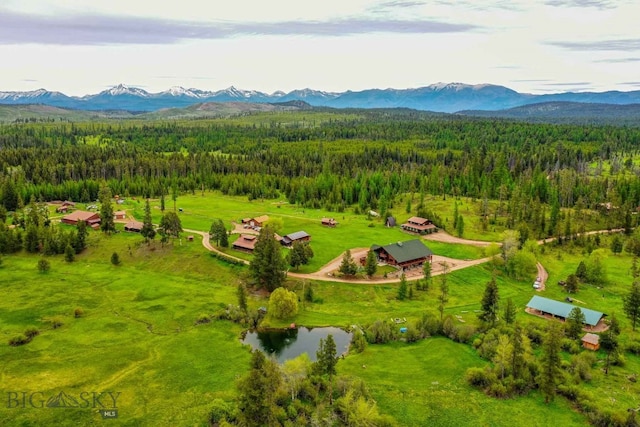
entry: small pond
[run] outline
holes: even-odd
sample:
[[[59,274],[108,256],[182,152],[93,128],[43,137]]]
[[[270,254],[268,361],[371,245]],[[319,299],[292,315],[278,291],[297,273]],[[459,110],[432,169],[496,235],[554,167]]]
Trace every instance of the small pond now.
[[[347,350],[352,337],[352,333],[333,327],[325,327],[309,329],[305,327],[298,328],[282,329],[266,329],[254,331],[247,331],[241,341],[245,344],[249,344],[252,348],[261,350],[267,354],[273,357],[280,363],[294,358],[303,353],[307,353],[311,361],[315,361],[320,339],[326,339],[327,335],[332,335],[336,345],[337,356],[344,354]]]

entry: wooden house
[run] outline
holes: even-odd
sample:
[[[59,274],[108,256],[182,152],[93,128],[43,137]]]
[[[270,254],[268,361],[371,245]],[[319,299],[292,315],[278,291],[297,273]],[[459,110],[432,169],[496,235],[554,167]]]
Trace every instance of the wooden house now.
[[[233,249],[239,250],[247,252],[253,252],[255,245],[257,241],[257,236],[255,235],[242,234],[232,245]]]
[[[76,225],[82,221],[87,223],[87,225],[93,228],[98,228],[101,221],[99,213],[90,212],[84,211],[76,211],[72,213],[65,216],[61,219],[61,222],[67,224],[72,225]]]
[[[408,219],[406,223],[402,224],[401,227],[404,231],[420,234],[420,235],[429,234],[437,231],[437,227],[429,220],[425,218],[415,216]]]
[[[596,351],[600,348],[599,337],[598,335],[591,333],[587,333],[582,339],[582,344],[584,348]]]
[[[294,242],[298,241],[303,242],[307,242],[311,240],[311,236],[307,233],[304,231],[297,231],[299,232],[292,233],[287,235],[282,238],[281,243],[282,244],[286,246],[292,246]]]
[[[126,223],[124,227],[124,230],[130,232],[140,232],[142,229],[144,225],[142,222],[136,221],[131,221],[127,223]]]
[[[269,216],[265,215],[264,215],[252,218],[243,218],[242,223],[251,227],[260,227],[264,226],[267,221],[269,220]]]
[[[126,219],[126,211],[122,211],[115,211],[114,214],[114,220],[121,220]]]
[[[337,224],[337,220],[336,222],[334,218],[322,218],[321,220],[321,224],[324,226],[331,227],[335,227]]]
[[[375,252],[379,261],[383,262],[389,265],[397,266],[403,268],[415,267],[432,261],[433,253],[429,248],[425,246],[420,239],[415,239],[409,241],[393,243],[385,246],[373,245],[370,249]]]

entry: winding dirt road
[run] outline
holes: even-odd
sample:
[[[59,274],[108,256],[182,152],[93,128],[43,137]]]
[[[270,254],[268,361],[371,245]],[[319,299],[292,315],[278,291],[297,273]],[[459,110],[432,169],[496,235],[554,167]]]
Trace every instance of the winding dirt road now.
[[[344,253],[328,263],[319,270],[312,273],[299,273],[288,271],[287,276],[302,279],[345,283],[378,284],[397,283],[400,279],[401,272],[390,273],[387,278],[361,279],[345,279],[334,275],[341,263]],[[443,274],[445,270],[449,272],[482,264],[491,261],[493,257],[488,257],[472,260],[462,260],[434,255],[432,262],[432,276]],[[442,231],[428,235],[422,237],[426,240],[438,241],[446,243],[465,244],[480,247],[490,246],[493,242],[461,239]],[[202,235],[202,244],[208,250],[249,265],[249,261],[234,256],[223,252],[211,245],[208,232],[188,229],[183,229],[187,233]],[[540,287],[537,291],[544,291],[548,275],[541,263],[537,263],[538,275],[540,279]],[[415,280],[423,278],[422,269],[418,268],[404,272],[408,280]],[[365,257],[369,248],[356,248],[351,250],[352,257],[357,262],[360,258]],[[595,234],[622,231],[618,229],[612,230],[593,231],[585,234]],[[252,231],[239,228],[236,223],[234,233],[251,233]],[[546,242],[551,242],[554,238],[549,238]],[[541,240],[538,244],[543,244],[545,240]]]

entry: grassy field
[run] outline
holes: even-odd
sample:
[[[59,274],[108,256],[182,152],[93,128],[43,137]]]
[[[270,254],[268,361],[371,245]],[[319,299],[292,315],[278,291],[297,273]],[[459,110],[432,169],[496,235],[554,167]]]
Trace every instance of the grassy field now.
[[[146,246],[138,234],[118,233],[110,237],[91,231],[88,248],[71,265],[59,256],[50,258],[52,269],[44,274],[36,270],[37,256],[19,255],[4,256],[0,272],[0,378],[3,392],[42,392],[45,399],[63,391],[72,397],[84,392],[118,392],[119,421],[108,421],[113,425],[205,425],[209,405],[214,398],[232,399],[235,392],[234,380],[248,369],[249,351],[239,343],[240,326],[221,320],[195,327],[195,321],[201,313],[213,313],[236,300],[235,289],[246,267],[232,267],[210,256],[199,242],[175,241],[163,248],[158,241]],[[585,425],[586,419],[572,410],[561,397],[547,407],[537,393],[511,400],[496,400],[468,387],[463,379],[466,368],[486,364],[471,347],[439,338],[414,344],[396,343],[370,347],[362,354],[348,356],[338,364],[339,372],[364,378],[382,411],[395,417],[401,425],[517,425],[525,422],[532,425]],[[195,194],[178,197],[184,227],[207,231],[214,219],[232,220],[265,214],[282,220],[284,234],[302,229],[310,233],[316,257],[306,271],[313,271],[348,248],[408,239],[413,237],[352,213],[338,214],[239,198]],[[437,297],[441,277],[434,277],[429,291],[415,291],[413,300],[397,301],[398,284],[360,284],[313,282],[315,302],[304,304],[294,322],[307,326],[336,326],[365,325],[378,319],[405,318],[411,323],[427,312],[439,315]],[[621,298],[631,282],[629,254],[614,255],[607,249],[601,249],[609,282],[601,288],[585,285],[573,297],[585,307],[616,314],[623,325],[622,344],[638,336],[623,315]],[[450,291],[444,315],[454,315],[466,324],[475,324],[484,287],[494,273],[491,263],[450,273],[447,277]],[[640,359],[627,353],[625,367],[613,367],[609,376],[594,368],[593,380],[585,386],[600,404],[621,411],[639,405],[640,386],[625,379],[640,368]],[[0,418],[9,425],[94,425],[102,421],[95,409],[8,408],[0,404]],[[565,279],[587,255],[578,249],[544,247],[539,258],[550,274],[544,296],[562,301],[566,295],[556,281]],[[535,293],[529,280],[519,282],[497,273],[501,300],[513,299],[520,323],[544,326],[547,321],[524,313],[524,306]],[[436,253],[461,259],[482,257],[482,250],[471,246],[426,242]],[[6,342],[32,325],[42,332],[25,346],[11,347]],[[129,198],[122,207],[141,219],[144,202]],[[334,229],[321,227],[319,218],[332,215],[341,223]],[[254,295],[249,302],[252,307],[266,305],[265,298]],[[112,252],[120,254],[122,265],[110,265]],[[153,201],[155,222],[161,217],[157,202]],[[295,280],[288,283],[302,294],[302,285]],[[83,308],[84,316],[74,318],[74,309]],[[53,330],[51,320],[61,320],[62,326]],[[290,323],[268,320],[268,324],[279,326]],[[598,352],[600,368],[605,354]]]
[[[338,365],[339,372],[362,378],[369,387],[382,412],[389,414],[402,421],[401,425],[422,426],[512,426],[520,425],[541,426],[549,425],[570,426],[581,426],[586,424],[585,417],[573,411],[568,404],[559,399],[547,406],[539,394],[532,391],[529,396],[506,400],[495,399],[469,387],[464,380],[466,368],[486,365],[469,346],[454,343],[445,338],[432,338],[413,344],[396,343],[382,346],[369,346],[363,353],[349,356]]]
[[[284,235],[303,230],[312,236],[311,244],[315,255],[309,264],[300,268],[299,272],[306,273],[316,271],[348,249],[366,247],[376,244],[386,245],[393,242],[414,239],[418,237],[402,232],[399,227],[389,228],[384,226],[384,221],[380,218],[368,218],[364,215],[356,215],[351,211],[339,213],[317,209],[303,209],[285,202],[270,200],[258,200],[248,201],[246,197],[223,196],[218,193],[197,193],[193,195],[180,195],[175,206],[183,211],[179,213],[183,228],[204,231],[209,231],[213,220],[222,219],[229,230],[232,221],[238,223],[244,218],[267,215],[282,226],[277,233]],[[482,257],[483,253],[479,249],[463,245],[450,245],[433,242],[425,242],[436,254],[461,259],[473,259]],[[122,207],[132,215],[141,220],[144,213],[144,201],[128,199]],[[159,200],[151,200],[154,223],[159,223],[161,216]],[[339,224],[334,228],[322,226],[320,219],[324,217],[335,218]],[[224,251],[244,259],[252,259],[248,255],[229,249]],[[400,224],[412,215],[406,213],[395,216]],[[500,239],[496,233],[489,233],[484,235],[485,240]],[[168,196],[165,205],[165,209],[173,209],[173,202]]]
[[[23,391],[43,393],[45,399],[61,391],[77,398],[80,393],[109,391],[121,393],[117,403],[121,425],[198,425],[204,423],[208,405],[215,397],[229,397],[233,392],[233,379],[246,370],[250,354],[239,342],[240,327],[225,321],[195,327],[195,320],[200,313],[212,313],[234,299],[234,276],[196,246],[150,251],[146,248],[137,249],[131,236],[119,235],[108,239],[100,239],[99,246],[90,248],[77,262],[68,265],[60,258],[53,258],[51,271],[43,275],[36,270],[37,258],[32,256],[5,256],[0,276],[0,285],[3,297],[0,301],[0,374],[3,392]],[[5,425],[94,425],[102,421],[96,409],[7,408],[4,403],[0,408],[0,417]],[[12,348],[6,344],[11,337],[23,332],[29,326],[37,327],[42,332],[26,345]],[[113,250],[121,252],[122,265],[115,267],[108,261]],[[64,324],[53,330],[50,321],[57,318]],[[79,307],[85,311],[82,317],[74,318],[74,310]],[[214,280],[207,275],[214,271],[220,272]]]

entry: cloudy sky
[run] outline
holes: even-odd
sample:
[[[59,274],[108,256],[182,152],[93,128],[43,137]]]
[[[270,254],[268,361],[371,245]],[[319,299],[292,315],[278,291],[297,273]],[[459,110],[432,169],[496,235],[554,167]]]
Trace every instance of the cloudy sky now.
[[[358,90],[370,88],[413,88],[438,82],[489,83],[504,85],[521,92],[538,93],[573,91],[640,90],[640,2],[636,0],[185,0],[175,1],[115,0],[2,0],[0,7],[0,90],[33,90],[41,87],[74,95],[95,93],[122,82],[155,93],[174,86],[216,90],[231,86],[268,92],[306,88],[331,91]]]

